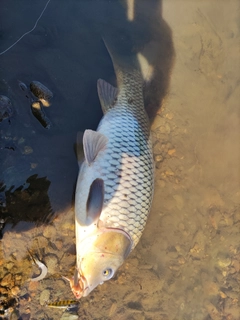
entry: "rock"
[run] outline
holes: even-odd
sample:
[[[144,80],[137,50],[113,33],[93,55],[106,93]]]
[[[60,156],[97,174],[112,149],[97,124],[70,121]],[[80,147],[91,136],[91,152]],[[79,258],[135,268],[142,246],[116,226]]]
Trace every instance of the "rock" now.
[[[13,107],[11,102],[9,98],[3,95],[0,95],[0,122],[5,119],[6,119],[10,118],[13,114]]]
[[[23,154],[26,154],[27,155],[32,153],[33,151],[33,149],[29,146],[24,146],[24,149]]]
[[[171,112],[170,112],[166,114],[166,118],[170,120],[172,120],[174,116],[175,115]]]
[[[12,281],[12,277],[11,273],[9,273],[5,275],[1,281],[0,285],[4,287],[5,286],[10,287]]]
[[[5,266],[8,270],[11,270],[14,265],[15,264],[11,261],[10,261],[6,263]]]
[[[168,153],[168,155],[172,156],[176,151],[176,149],[169,149],[167,153]]]
[[[53,97],[53,93],[44,85],[41,82],[37,81],[32,81],[30,84],[30,89],[31,91],[35,96],[36,97],[40,99],[44,99],[44,100],[48,101]]]
[[[224,268],[228,267],[231,263],[232,262],[230,257],[226,254],[222,253],[218,253],[217,258],[218,265],[220,268]]]
[[[162,162],[163,160],[163,156],[159,154],[155,156],[155,161],[158,162]]]
[[[11,293],[13,296],[17,296],[19,294],[20,290],[21,289],[17,286],[15,286],[11,289]]]
[[[79,319],[78,315],[77,314],[73,314],[68,312],[65,312],[61,315],[63,316],[59,319],[62,320],[75,320]]]
[[[55,237],[56,235],[56,230],[54,226],[50,225],[46,226],[43,232],[43,236],[47,238],[51,238],[51,239]]]
[[[59,269],[58,264],[58,259],[56,255],[54,254],[47,254],[49,255],[45,256],[44,260],[48,269],[48,272],[52,274],[57,273],[55,272]]]
[[[49,301],[50,295],[50,290],[46,289],[41,292],[39,302],[40,300],[40,305],[43,305],[41,306],[45,305],[46,302]]]

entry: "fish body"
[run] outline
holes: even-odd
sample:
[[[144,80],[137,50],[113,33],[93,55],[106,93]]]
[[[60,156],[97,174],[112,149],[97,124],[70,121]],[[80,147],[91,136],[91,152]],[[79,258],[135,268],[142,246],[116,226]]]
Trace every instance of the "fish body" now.
[[[60,308],[64,309],[68,308],[69,309],[77,306],[79,302],[80,301],[72,300],[63,300],[59,301],[47,302],[46,305],[47,307],[56,308]]]
[[[119,66],[114,60],[114,66],[117,78],[118,85],[117,89],[103,80],[98,80],[98,92],[104,115],[96,131],[86,130],[83,137],[83,146],[85,159],[80,169],[75,196],[75,217],[77,264],[75,278],[69,282],[76,298],[86,296],[98,285],[111,278],[137,244],[143,232],[150,209],[153,195],[154,173],[151,138],[148,117],[144,108],[142,88],[143,79],[136,62],[129,68]]]

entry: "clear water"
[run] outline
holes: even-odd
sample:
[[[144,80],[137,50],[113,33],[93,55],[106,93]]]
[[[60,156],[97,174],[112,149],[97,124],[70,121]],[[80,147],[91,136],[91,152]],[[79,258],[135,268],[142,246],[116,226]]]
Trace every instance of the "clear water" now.
[[[8,51],[0,56],[0,93],[11,99],[15,115],[0,122],[0,157],[1,161],[0,180],[2,184],[0,191],[2,237],[0,251],[0,302],[9,304],[0,319],[96,319],[223,320],[234,320],[240,317],[239,297],[240,223],[240,169],[239,83],[240,65],[239,52],[240,34],[239,23],[240,13],[238,1],[186,1],[156,1],[61,1],[51,0],[33,32],[27,35]],[[120,40],[128,38],[133,41],[133,51],[142,53],[154,70],[152,79],[144,87],[146,106],[151,119],[156,163],[155,182],[155,197],[147,226],[139,244],[113,279],[96,289],[86,298],[81,299],[78,307],[69,311],[45,307],[45,301],[74,299],[69,286],[61,276],[72,276],[75,265],[75,245],[73,199],[78,169],[75,146],[77,132],[90,128],[95,129],[102,115],[96,88],[96,79],[101,78],[114,84],[115,78],[111,61],[101,37],[110,33]],[[31,29],[45,6],[47,1],[27,1],[5,0],[1,2],[0,21],[0,53],[12,45],[21,35]],[[50,106],[43,109],[53,126],[48,130],[32,115],[29,94],[19,89],[18,80],[28,85],[34,80],[40,81],[54,93]],[[39,270],[32,262],[29,251],[46,264],[49,272],[46,278],[39,282],[30,282],[30,278],[38,274]],[[17,298],[17,307],[11,302],[10,298]]]

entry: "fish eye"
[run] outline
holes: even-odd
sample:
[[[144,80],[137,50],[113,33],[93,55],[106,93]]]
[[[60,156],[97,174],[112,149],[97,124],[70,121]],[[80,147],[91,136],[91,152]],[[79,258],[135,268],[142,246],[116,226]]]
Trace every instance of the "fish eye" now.
[[[113,274],[113,270],[110,268],[105,268],[107,269],[103,270],[103,273],[102,273],[105,279],[107,280],[111,278]]]

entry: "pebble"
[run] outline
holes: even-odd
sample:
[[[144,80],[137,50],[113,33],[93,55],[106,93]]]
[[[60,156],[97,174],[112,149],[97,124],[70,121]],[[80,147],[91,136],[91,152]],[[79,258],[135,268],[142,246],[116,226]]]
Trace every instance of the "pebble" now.
[[[39,110],[41,109],[41,105],[39,101],[34,101],[36,102],[33,102],[31,106],[32,106],[32,108]]]
[[[41,82],[37,81],[32,81],[30,84],[30,89],[31,91],[37,98],[47,100],[51,99],[53,97],[53,93],[44,85]]]
[[[27,155],[32,153],[33,151],[33,149],[29,146],[24,146],[24,149],[23,154],[26,154]]]
[[[169,149],[167,153],[168,153],[168,155],[172,156],[176,151],[176,149]]]
[[[43,236],[40,236],[34,239],[34,245],[36,241],[36,248],[43,248],[47,247],[48,243],[48,242],[47,238]]]
[[[172,120],[174,116],[175,115],[171,112],[170,112],[166,114],[166,118],[170,120]]]
[[[166,124],[162,126],[161,125],[159,129],[160,133],[164,133],[169,134],[171,130],[170,126],[167,124]]]
[[[218,253],[217,257],[217,261],[218,265],[220,268],[224,268],[228,267],[231,263],[232,262],[231,258],[227,255],[223,253]]]
[[[12,269],[12,268],[14,265],[15,264],[11,261],[10,261],[5,264],[5,265],[8,270]]]
[[[63,241],[61,240],[57,240],[54,242],[58,250],[61,250],[63,246]]]
[[[11,273],[7,273],[9,274],[5,275],[1,281],[0,285],[4,287],[4,286],[8,286],[9,288],[9,286],[12,281],[12,277]]]
[[[40,295],[40,300],[39,298],[40,302],[40,306],[41,304],[42,306],[45,305],[46,302],[49,301],[50,297],[50,290],[46,289],[42,291]]]
[[[43,232],[43,236],[47,238],[51,238],[51,239],[55,237],[56,235],[56,231],[55,227],[51,226],[53,225],[49,225],[47,226],[46,226]]]
[[[20,281],[22,279],[22,275],[20,274],[16,274],[15,277],[15,281]]]
[[[59,319],[62,320],[75,320],[79,319],[78,315],[69,313],[70,312],[65,312],[61,315],[63,316]]]
[[[113,302],[110,308],[109,313],[109,317],[113,316],[115,313],[117,309],[117,302],[115,302],[117,301]]]
[[[11,289],[11,293],[13,296],[17,296],[19,294],[20,290],[21,289],[17,286],[15,286]]]
[[[56,255],[54,254],[47,254],[49,255],[45,256],[44,260],[48,269],[48,272],[52,274],[57,273],[55,272],[59,269],[58,264],[58,259]]]
[[[9,98],[3,95],[0,95],[0,122],[5,119],[10,118],[13,114],[13,109],[12,104]]]
[[[155,161],[158,162],[162,162],[163,160],[163,156],[159,154],[160,155],[156,155],[155,157]]]

